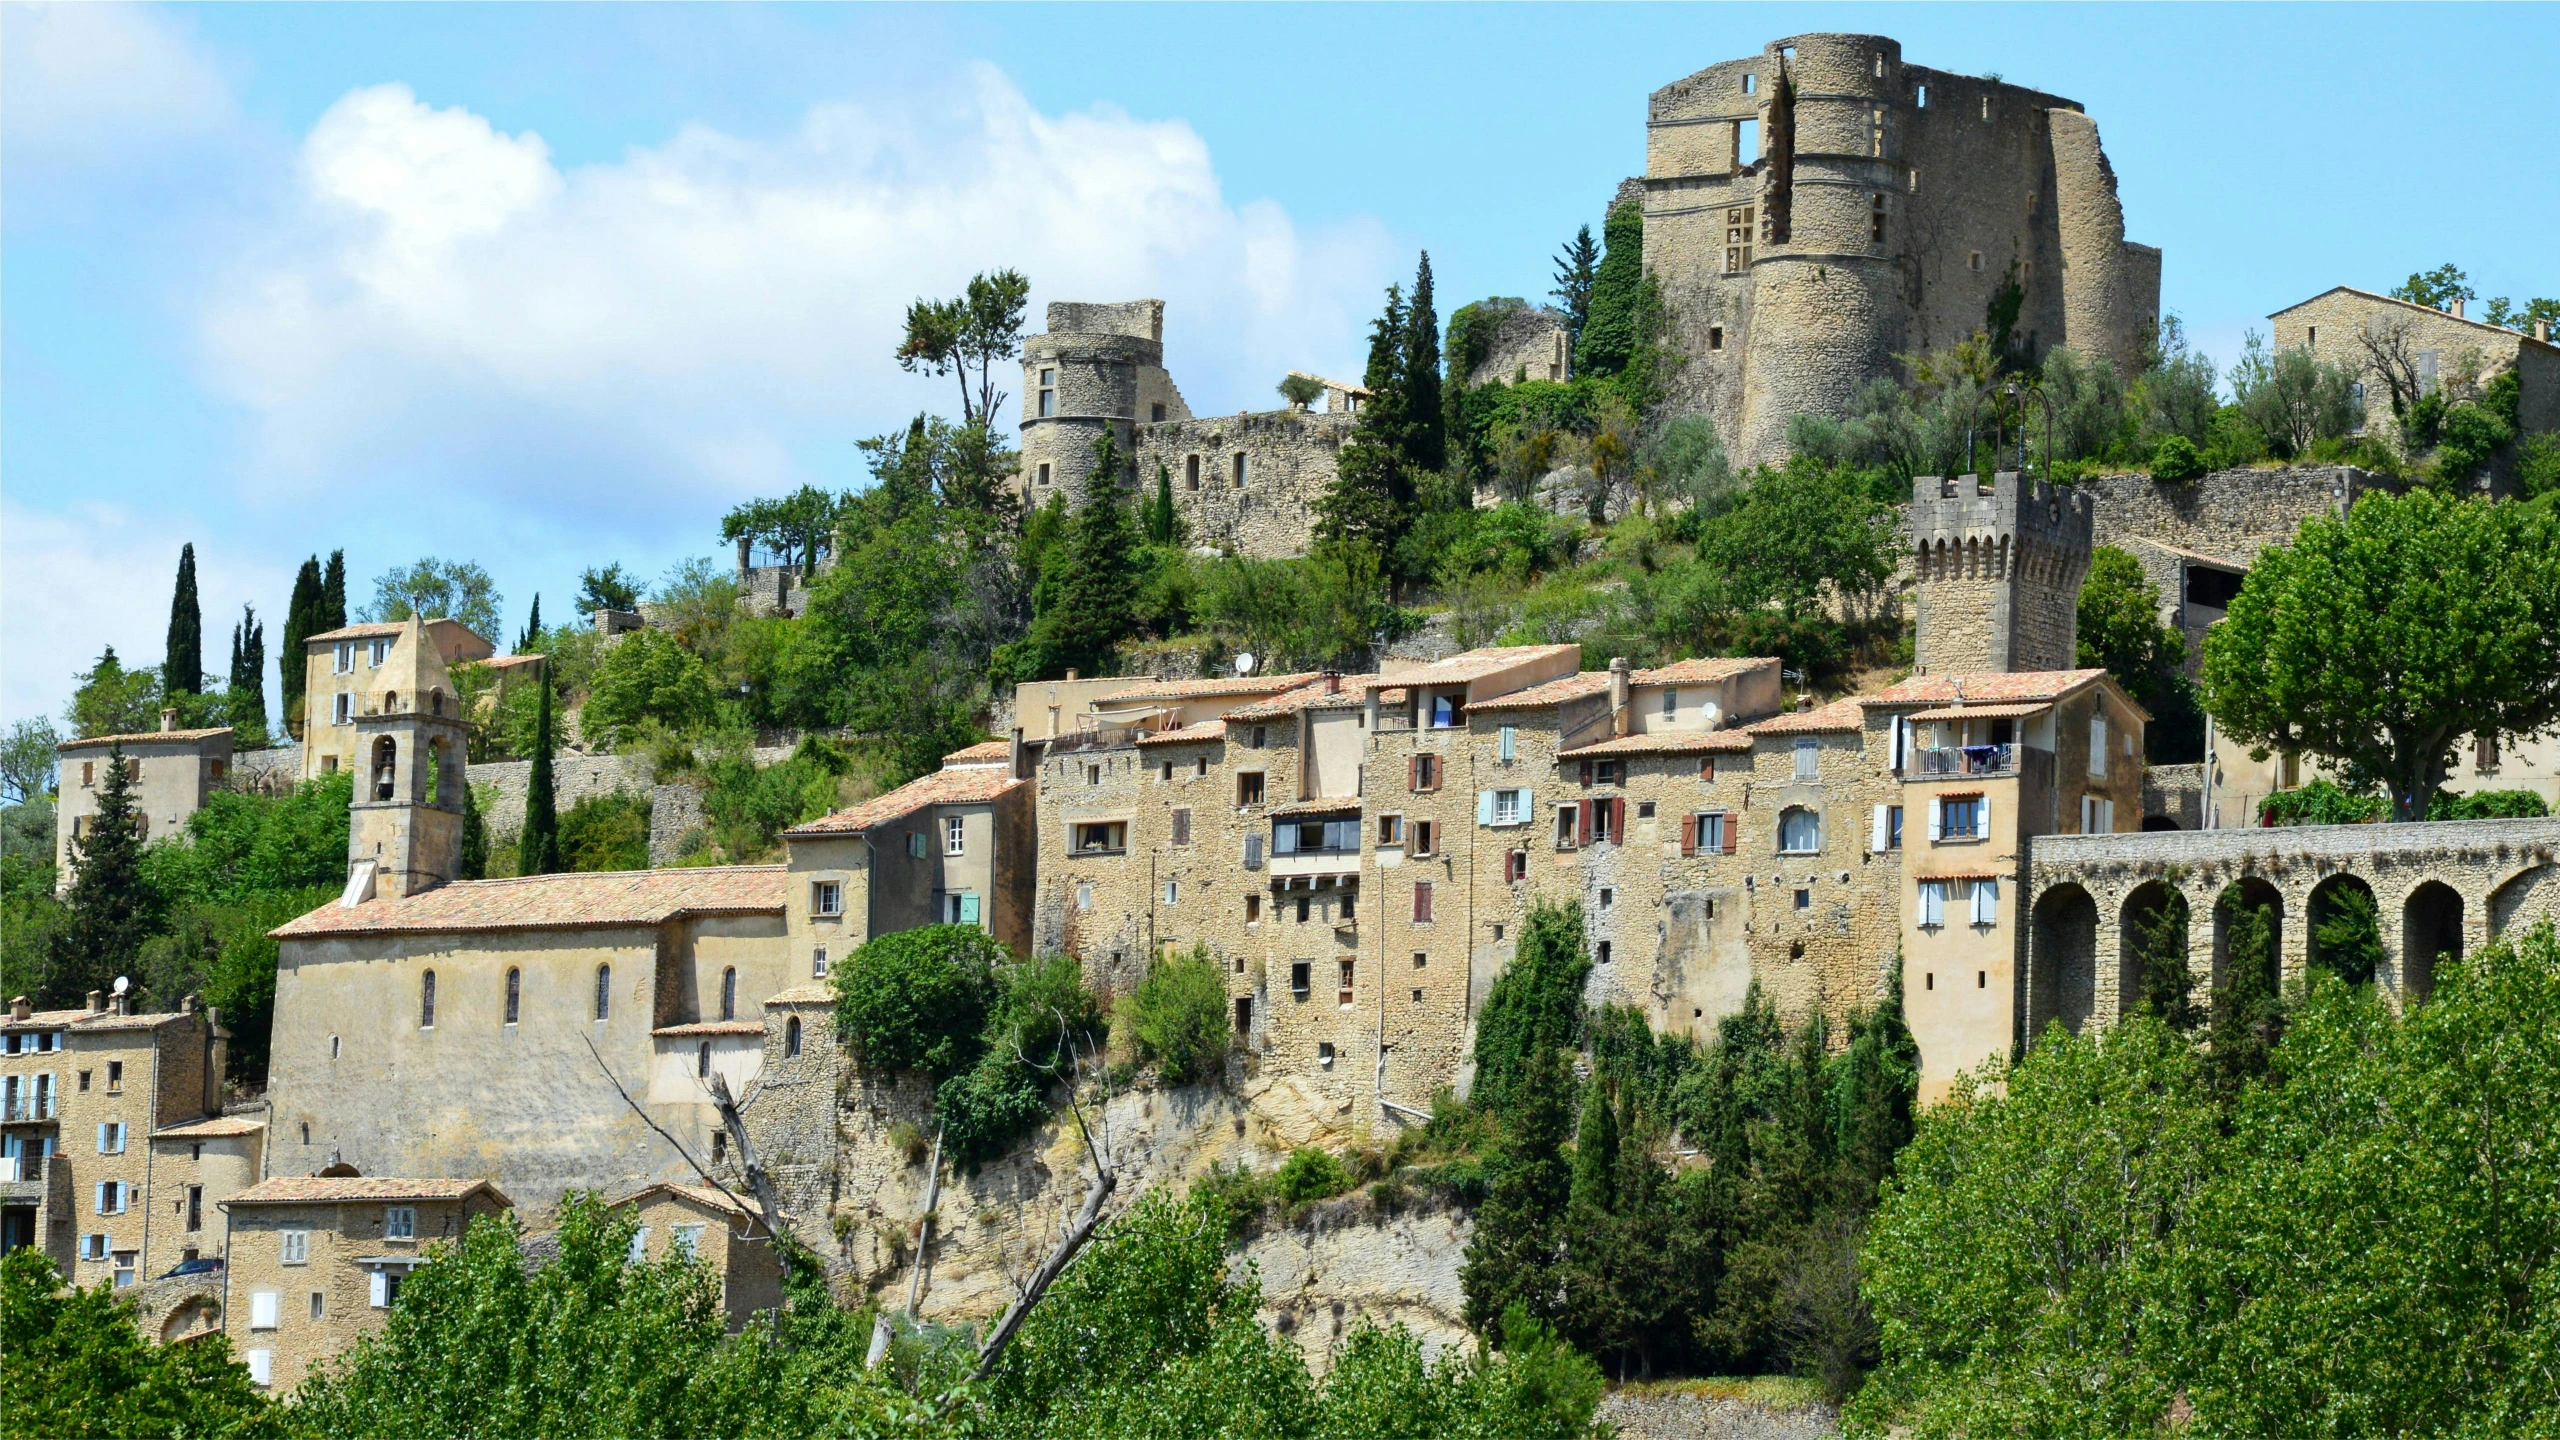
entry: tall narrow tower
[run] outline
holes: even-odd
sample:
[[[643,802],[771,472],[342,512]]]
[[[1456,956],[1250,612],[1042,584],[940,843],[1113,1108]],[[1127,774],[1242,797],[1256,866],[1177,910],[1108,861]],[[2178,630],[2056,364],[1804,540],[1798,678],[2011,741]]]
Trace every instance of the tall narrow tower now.
[[[1172,394],[1163,372],[1163,301],[1151,299],[1110,304],[1054,302],[1047,307],[1047,331],[1024,339],[1021,437],[1022,493],[1026,505],[1037,508],[1058,493],[1068,495],[1071,506],[1080,506],[1093,459],[1093,446],[1107,427],[1113,430],[1124,461],[1134,460],[1134,424],[1183,416],[1153,414],[1165,406],[1160,398],[1146,414],[1140,411],[1150,394]]]
[[[2093,550],[2093,499],[2071,487],[2025,483],[2015,471],[1992,476],[1916,477],[1910,524],[1917,609],[1916,664],[1919,674],[1940,674],[2076,669],[2077,601]]]
[[[371,865],[371,894],[389,899],[415,894],[453,881],[460,869],[465,802],[465,731],[458,698],[444,663],[416,617],[407,621],[381,666],[374,671],[355,723],[358,757],[351,813],[349,857],[351,876],[361,867]]]

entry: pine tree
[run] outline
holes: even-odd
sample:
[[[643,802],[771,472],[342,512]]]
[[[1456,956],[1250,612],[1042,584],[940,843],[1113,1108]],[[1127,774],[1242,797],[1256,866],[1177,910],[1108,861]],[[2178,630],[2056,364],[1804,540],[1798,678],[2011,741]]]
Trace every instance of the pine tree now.
[[[525,876],[557,873],[562,867],[554,786],[554,730],[551,681],[545,664],[537,701],[536,738],[528,777],[523,820],[518,846],[518,873]]]
[[[1502,1151],[1492,1164],[1488,1193],[1479,1210],[1461,1278],[1467,1323],[1480,1333],[1492,1334],[1508,1307],[1518,1303],[1536,1318],[1553,1319],[1558,1311],[1558,1276],[1562,1223],[1572,1188],[1571,1171],[1563,1155],[1571,1081],[1561,1050],[1542,1045],[1530,1055],[1508,1122]]]
[[[1432,271],[1427,251],[1421,254],[1408,311],[1400,365],[1405,432],[1402,449],[1408,477],[1437,472],[1447,463],[1447,440],[1441,398],[1442,388],[1440,334],[1434,299]]]
[[[1318,521],[1315,532],[1318,542],[1369,549],[1377,556],[1383,568],[1410,521],[1412,487],[1404,459],[1407,419],[1401,366],[1409,338],[1407,313],[1400,287],[1389,286],[1385,309],[1374,324],[1364,384],[1373,394],[1361,407],[1352,435],[1340,453],[1335,480],[1313,505]]]
[[[348,622],[346,598],[346,569],[343,549],[333,551],[326,564],[323,579],[322,598],[315,621],[319,633],[344,627]]]
[[[1554,259],[1556,287],[1550,295],[1560,302],[1566,316],[1569,336],[1577,345],[1588,319],[1591,297],[1599,260],[1599,250],[1588,225],[1580,226],[1576,235]]]
[[[98,790],[98,809],[70,845],[75,874],[64,898],[65,914],[55,937],[54,1000],[69,1003],[89,989],[106,989],[119,965],[130,965],[144,941],[155,932],[156,905],[141,869],[144,844],[128,765],[118,744],[111,744]]]
[[[537,591],[534,596],[526,624],[512,648],[512,653],[516,655],[535,653],[534,647],[542,644],[542,628],[540,616],[540,597]]]
[[[289,603],[278,659],[282,713],[287,730],[297,740],[303,729],[303,702],[307,679],[307,640],[327,628],[319,623],[324,596],[320,562],[315,555],[305,560],[298,571]]]
[[[201,623],[195,556],[191,542],[182,547],[171,607],[162,677],[164,693],[173,697],[180,694],[201,694],[203,682]]]
[[[1606,249],[1594,277],[1586,320],[1578,340],[1575,367],[1577,374],[1600,376],[1618,373],[1631,361],[1641,340],[1643,268],[1643,218],[1641,201],[1630,200],[1611,209],[1604,225]]]

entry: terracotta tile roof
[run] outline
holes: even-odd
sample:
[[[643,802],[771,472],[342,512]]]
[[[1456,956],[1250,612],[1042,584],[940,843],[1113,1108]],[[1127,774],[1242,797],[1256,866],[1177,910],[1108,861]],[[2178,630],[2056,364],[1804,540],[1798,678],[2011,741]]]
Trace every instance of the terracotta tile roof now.
[[[1772,657],[1701,657],[1679,661],[1667,666],[1633,671],[1633,682],[1638,685],[1668,686],[1713,683],[1755,670],[1777,666],[1780,662]]]
[[[697,1022],[660,1027],[651,1030],[652,1036],[665,1038],[702,1037],[725,1035],[761,1035],[764,1029],[762,1022],[739,1020],[735,1021]]]
[[[1321,678],[1269,698],[1225,712],[1224,719],[1230,722],[1267,720],[1291,716],[1303,709],[1345,703],[1366,705],[1366,687],[1376,680],[1375,676],[1342,676],[1339,694],[1328,691]]]
[[[2338,285],[2271,314],[2267,317],[2272,319],[2308,305],[2315,301],[2340,292],[2350,293],[2366,300],[2424,312],[2440,320],[2470,326],[2507,340],[2533,340],[2531,332],[2510,330],[2414,302],[2352,286]]]
[[[1223,739],[1226,729],[1226,721],[1214,719],[1170,730],[1159,731],[1141,735],[1137,742],[1140,746],[1208,742]]]
[[[1233,695],[1269,695],[1295,688],[1320,677],[1317,671],[1254,676],[1218,677],[1184,681],[1147,680],[1123,690],[1106,693],[1092,701],[1095,706],[1215,698]]]
[[[1905,718],[1914,721],[1935,721],[1980,718],[2021,718],[2042,713],[2052,708],[2052,701],[1944,707],[1917,712]]]
[[[1319,814],[1335,814],[1360,811],[1364,803],[1358,796],[1307,799],[1271,807],[1266,813],[1274,819]]]
[[[228,1115],[208,1118],[194,1122],[166,1127],[153,1132],[153,1139],[195,1139],[237,1137],[259,1133],[265,1128],[263,1122]]]
[[[65,741],[56,746],[59,751],[115,745],[134,745],[148,742],[189,743],[231,734],[233,727],[223,726],[197,729],[178,729],[105,735]]]
[[[1543,684],[1475,703],[1467,707],[1469,713],[1522,710],[1544,708],[1595,695],[1605,694],[1609,687],[1609,673],[1604,671],[1587,671],[1560,678]]]
[[[485,1190],[502,1204],[512,1204],[489,1180],[474,1178],[436,1178],[292,1176],[272,1178],[229,1197],[224,1205],[396,1201],[458,1201]]]
[[[1011,742],[1004,740],[988,740],[950,753],[942,757],[943,766],[968,765],[995,762],[1009,762],[1011,755]]]
[[[1569,656],[1579,665],[1580,646],[1572,644],[1479,647],[1415,669],[1396,672],[1391,678],[1401,686],[1430,686],[1462,683],[1527,660],[1550,656]]]
[[[1753,735],[1853,732],[1863,729],[1864,714],[1861,700],[1850,698],[1837,701],[1810,711],[1783,713],[1740,727]]]
[[[461,663],[482,665],[494,670],[501,670],[542,663],[547,657],[542,654],[525,654],[491,658],[479,661],[467,661]]]
[[[787,989],[771,996],[762,1002],[767,1007],[775,1006],[818,1003],[832,1004],[837,997],[833,988],[825,981],[817,981]]]
[[[178,1012],[160,1012],[130,1015],[120,1015],[110,1012],[88,1014],[72,1022],[70,1028],[83,1032],[96,1032],[152,1029],[191,1018]]]
[[[306,636],[306,643],[398,635],[406,622],[357,622],[335,629]]]
[[[1860,698],[1867,705],[1929,703],[1942,705],[2056,700],[2107,674],[2102,668],[2033,672],[1996,672],[1913,676],[1886,689]]]
[[[1748,752],[1752,747],[1752,737],[1747,731],[1735,729],[1708,731],[1671,731],[1652,734],[1631,734],[1559,752],[1558,760],[1627,754]]]
[[[721,1213],[752,1220],[758,1218],[754,1212],[736,1199],[711,1186],[663,1181],[642,1188],[611,1203],[617,1208],[624,1206],[636,1206],[652,1196],[663,1193]]]
[[[81,1008],[47,1011],[34,1011],[26,1019],[0,1018],[0,1029],[45,1029],[60,1028],[91,1016],[93,1012]]]
[[[1003,769],[973,768],[946,769],[923,776],[881,796],[784,831],[785,837],[857,834],[894,822],[938,804],[989,802],[1028,782],[1016,779]]]
[[[689,915],[780,913],[791,889],[785,865],[763,865],[566,874],[454,883],[408,897],[372,900],[349,908],[333,901],[268,933],[278,939],[294,939],[369,933],[423,933],[650,925]]]

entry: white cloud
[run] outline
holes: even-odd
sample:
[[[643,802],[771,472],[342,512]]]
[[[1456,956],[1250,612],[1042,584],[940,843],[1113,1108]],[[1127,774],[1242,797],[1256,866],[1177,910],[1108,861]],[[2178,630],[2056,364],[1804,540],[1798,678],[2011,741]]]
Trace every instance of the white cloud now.
[[[869,95],[813,107],[789,135],[754,140],[695,126],[616,161],[561,170],[538,134],[507,135],[467,109],[438,109],[398,84],[351,91],[318,120],[301,144],[298,204],[201,316],[208,382],[252,412],[259,446],[251,472],[269,499],[292,499],[343,479],[392,474],[429,479],[462,504],[545,524],[608,507],[663,506],[700,532],[727,498],[811,479],[799,457],[948,403],[949,384],[904,376],[890,359],[909,300],[956,291],[972,272],[1012,265],[1034,280],[1033,330],[1047,299],[1167,299],[1169,363],[1196,408],[1264,408],[1286,368],[1355,364],[1361,330],[1397,260],[1382,227],[1365,220],[1308,230],[1272,202],[1228,203],[1203,140],[1181,121],[1139,121],[1111,107],[1047,116],[994,68],[976,65],[924,97]]]
[[[237,117],[226,80],[190,34],[159,12],[129,4],[8,5],[0,14],[6,37],[0,73],[12,177],[61,168],[92,169],[167,146],[199,143],[231,125]]]

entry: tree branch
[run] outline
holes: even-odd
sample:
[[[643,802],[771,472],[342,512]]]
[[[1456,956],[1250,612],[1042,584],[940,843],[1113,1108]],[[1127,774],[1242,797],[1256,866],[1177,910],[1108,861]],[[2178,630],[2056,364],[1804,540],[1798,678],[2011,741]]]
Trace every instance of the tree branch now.
[[[940,1180],[940,1158],[946,1126],[938,1125],[930,1159],[928,1187],[919,1226],[918,1241],[904,1312],[905,1319],[912,1325],[916,1320],[924,1274],[937,1216]],[[877,1313],[864,1368],[877,1368],[886,1355],[892,1334],[892,1326],[886,1310]]]
[[[1058,1275],[1091,1238],[1100,1221],[1102,1209],[1117,1186],[1118,1177],[1084,1117],[1074,1084],[1081,1076],[1083,1057],[1063,1014],[1054,1010],[1071,1057],[1068,1103],[1095,1173],[1075,1220],[1003,1315],[980,1349],[979,1364],[972,1378],[982,1381],[991,1375],[1002,1353]],[[1014,1041],[1017,1054],[1030,1068],[1039,1069],[1021,1052],[1018,1032]]]

